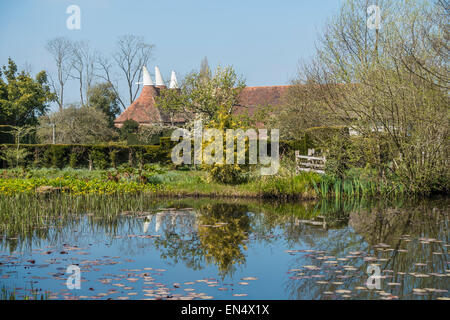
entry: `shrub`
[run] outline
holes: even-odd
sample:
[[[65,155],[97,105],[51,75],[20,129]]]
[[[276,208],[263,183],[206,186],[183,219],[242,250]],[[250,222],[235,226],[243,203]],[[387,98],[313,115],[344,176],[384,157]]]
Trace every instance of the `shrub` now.
[[[96,169],[100,169],[103,170],[109,167],[109,162],[106,154],[103,152],[99,150],[95,149],[93,149],[90,154],[93,164]]]
[[[128,135],[131,134],[136,134],[138,131],[139,127],[139,123],[133,120],[131,120],[129,119],[124,122],[122,127],[120,129],[120,137],[123,139],[128,139]]]
[[[20,149],[14,148],[5,148],[2,152],[1,158],[6,161],[9,166],[12,167],[18,166],[24,164],[26,158],[29,154],[29,152],[24,148],[18,148]]]
[[[217,164],[212,166],[208,171],[208,179],[211,181],[227,184],[239,184],[248,181],[248,173],[246,169],[241,165],[223,165]]]
[[[69,161],[69,166],[72,168],[76,168],[77,162],[77,154],[73,152],[71,154],[70,152]]]

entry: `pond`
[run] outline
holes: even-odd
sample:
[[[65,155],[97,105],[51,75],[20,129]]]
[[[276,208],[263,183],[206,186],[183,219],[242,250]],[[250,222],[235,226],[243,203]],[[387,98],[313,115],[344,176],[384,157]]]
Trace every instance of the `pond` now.
[[[134,199],[132,204],[104,197],[88,206],[78,201],[59,199],[41,199],[30,197],[26,204],[32,218],[60,210],[62,215],[34,223],[29,230],[20,230],[20,223],[15,222],[13,227],[0,229],[0,299],[168,299],[196,300],[205,299],[259,299],[263,300],[282,299],[449,299],[450,270],[449,251],[449,197],[416,201],[349,201],[281,203],[246,200],[178,199]],[[19,206],[8,207],[5,203],[16,200],[1,198],[1,210],[27,211]],[[77,267],[81,279],[80,288],[69,289],[66,283],[75,284]]]

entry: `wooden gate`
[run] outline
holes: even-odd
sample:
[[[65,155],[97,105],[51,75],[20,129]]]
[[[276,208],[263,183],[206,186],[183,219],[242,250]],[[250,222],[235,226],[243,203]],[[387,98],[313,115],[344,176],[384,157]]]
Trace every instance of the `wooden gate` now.
[[[295,153],[297,173],[300,171],[309,172],[314,172],[322,174],[324,174],[326,159],[325,157],[316,157],[312,156],[314,153],[314,149],[309,149],[308,152],[308,156],[300,155],[299,151],[295,151]]]

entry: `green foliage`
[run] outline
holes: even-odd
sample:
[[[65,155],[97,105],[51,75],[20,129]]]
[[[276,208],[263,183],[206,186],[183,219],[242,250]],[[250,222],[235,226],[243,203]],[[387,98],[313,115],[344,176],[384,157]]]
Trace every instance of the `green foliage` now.
[[[242,168],[242,166],[236,164],[234,165],[215,165],[209,170],[208,175],[209,179],[212,181],[227,184],[240,184],[246,182],[248,179],[248,172]]]
[[[12,167],[19,166],[26,163],[25,162],[26,159],[29,155],[29,151],[28,151],[24,148],[3,148],[0,158],[7,162],[8,166]]]
[[[93,162],[94,166],[94,168],[103,170],[108,168],[109,166],[108,152],[105,152],[104,148],[101,148],[93,147],[90,153],[90,157]]]
[[[348,128],[341,126],[324,126],[320,127],[315,127],[309,128],[305,130],[305,134],[310,142],[318,147],[325,146],[332,141],[336,139],[336,137],[341,137],[345,138],[348,137]]]
[[[9,57],[8,62],[8,66],[4,66],[0,72],[0,125],[11,125],[15,126],[32,125],[37,124],[38,117],[44,114],[48,110],[50,102],[55,100],[55,96],[51,92],[48,83],[45,71],[39,72],[34,79],[25,70],[18,73],[17,66],[13,60]]]
[[[109,153],[109,157],[111,161],[111,166],[112,168],[116,168],[117,166],[117,155],[119,151],[117,150],[111,150]]]
[[[139,128],[139,123],[131,119],[127,119],[129,120],[124,121],[123,125],[120,129],[120,135],[121,139],[128,139],[129,135],[137,133]]]
[[[60,168],[62,168],[66,166],[68,158],[69,150],[70,149],[63,145],[49,145],[49,146],[44,153],[44,160],[46,164],[47,167]]]
[[[169,143],[173,145],[170,139],[162,139],[162,145],[153,146],[143,145],[124,146],[122,145],[89,145],[73,144],[69,145],[59,144],[39,144],[31,145],[22,143],[21,147],[26,153],[20,163],[28,167],[45,167],[49,168],[80,167],[89,167],[89,158],[93,163],[94,167],[102,169],[120,166],[118,165],[129,163],[131,157],[131,162],[143,166],[150,163],[170,163],[171,160],[170,155],[171,147],[166,146]],[[3,145],[3,151],[15,156],[16,145]],[[15,166],[8,160],[1,158],[8,167]]]
[[[345,172],[360,158],[368,163],[368,167],[377,171],[379,188],[390,187],[386,182],[387,175],[406,188],[410,193],[427,195],[434,192],[448,192],[450,176],[448,165],[450,136],[448,90],[449,86],[448,39],[445,35],[448,30],[448,8],[443,1],[406,1],[384,0],[379,4],[382,9],[382,28],[376,31],[368,29],[367,20],[368,1],[348,0],[343,2],[337,14],[328,21],[320,38],[314,58],[301,69],[298,79],[309,92],[306,96],[296,95],[313,104],[316,109],[325,115],[323,119],[325,125],[330,126],[337,124],[351,128],[368,142],[367,148],[343,140],[331,142],[328,169],[338,179],[345,179]],[[360,153],[353,157],[352,148],[369,151],[365,154]],[[319,138],[320,146],[330,142]]]
[[[90,88],[88,92],[88,105],[104,112],[107,117],[109,127],[114,128],[114,120],[116,116],[120,114],[120,108],[118,98],[111,84],[107,83],[99,83]]]
[[[225,109],[231,115],[234,106],[238,105],[240,92],[245,86],[245,81],[238,75],[232,67],[220,67],[220,65],[212,76],[206,76],[202,71],[189,74],[185,79],[181,90],[168,90],[168,92],[163,93],[161,97],[157,99],[157,106],[172,114],[181,113],[187,116],[197,113],[206,120],[217,120],[220,113]]]
[[[78,158],[76,153],[75,152],[71,152],[69,156],[69,166],[72,168],[76,168],[77,166]]]

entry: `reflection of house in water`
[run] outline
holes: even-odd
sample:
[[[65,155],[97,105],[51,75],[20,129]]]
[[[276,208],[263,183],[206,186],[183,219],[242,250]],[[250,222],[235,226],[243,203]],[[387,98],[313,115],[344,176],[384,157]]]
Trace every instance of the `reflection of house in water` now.
[[[196,212],[192,209],[168,209],[146,216],[143,226],[143,232],[147,233],[150,226],[154,219],[155,228],[155,232],[163,231],[174,232],[179,229],[182,230],[182,233],[186,233],[186,228],[190,232],[197,230],[197,226],[196,219],[197,221]]]

